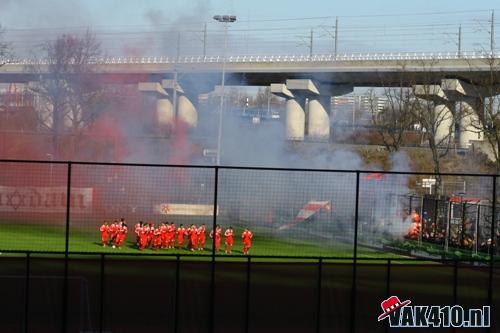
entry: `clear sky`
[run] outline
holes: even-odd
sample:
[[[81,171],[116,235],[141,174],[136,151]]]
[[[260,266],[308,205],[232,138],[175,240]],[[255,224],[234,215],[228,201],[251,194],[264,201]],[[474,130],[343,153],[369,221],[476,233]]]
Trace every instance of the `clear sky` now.
[[[332,53],[335,16],[339,17],[339,50],[345,52],[364,51],[407,51],[452,50],[457,47],[458,27],[462,23],[463,45],[465,49],[479,49],[489,42],[491,9],[496,9],[500,20],[500,2],[496,0],[469,1],[463,0],[421,0],[343,1],[253,0],[249,1],[233,0],[190,1],[181,0],[3,0],[0,21],[6,30],[6,39],[12,41],[15,47],[19,50],[32,48],[35,44],[56,34],[91,27],[100,36],[110,52],[118,54],[135,50],[142,50],[147,53],[170,52],[174,49],[176,31],[182,31],[182,53],[186,55],[201,52],[203,23],[208,22],[208,53],[218,53],[221,43],[220,24],[211,20],[214,14],[234,14],[239,20],[231,26],[230,48],[236,53],[306,53],[310,51],[310,29],[314,31],[314,53]]]
[[[500,9],[500,2],[496,0],[483,0],[479,1],[461,0],[424,0],[412,1],[390,0],[341,1],[329,0],[318,1],[282,0],[213,0],[209,1],[165,0],[60,0],[2,0],[2,10],[0,14],[0,20],[5,25],[18,28],[25,27],[50,27],[84,25],[139,25],[151,23],[150,11],[158,11],[157,18],[163,17],[168,23],[182,17],[188,18],[199,22],[210,21],[212,16],[219,13],[228,13],[236,15],[243,20],[330,16],[354,16],[365,15],[437,12],[451,12],[462,11]]]

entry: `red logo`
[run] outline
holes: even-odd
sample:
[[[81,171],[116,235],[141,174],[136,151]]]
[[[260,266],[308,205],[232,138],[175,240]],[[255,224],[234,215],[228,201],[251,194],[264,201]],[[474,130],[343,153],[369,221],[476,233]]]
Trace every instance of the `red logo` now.
[[[168,204],[162,204],[160,207],[160,211],[164,214],[168,214],[171,210],[171,209]]]
[[[397,296],[392,296],[387,299],[381,302],[381,307],[383,311],[383,313],[378,317],[378,321],[380,321],[387,317],[390,314],[398,309],[399,309],[411,303],[411,302],[412,301],[408,300],[401,302]]]

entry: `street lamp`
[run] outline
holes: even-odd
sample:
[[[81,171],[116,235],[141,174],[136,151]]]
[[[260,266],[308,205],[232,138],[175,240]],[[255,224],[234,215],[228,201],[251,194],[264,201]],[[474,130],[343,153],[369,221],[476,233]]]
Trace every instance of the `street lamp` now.
[[[230,15],[216,15],[212,18],[219,22],[224,23],[224,38],[223,61],[222,73],[221,92],[220,100],[219,121],[218,131],[217,148],[217,157],[216,164],[220,165],[221,150],[222,132],[222,118],[224,102],[225,73],[226,57],[227,41],[228,23],[236,22],[236,16]]]

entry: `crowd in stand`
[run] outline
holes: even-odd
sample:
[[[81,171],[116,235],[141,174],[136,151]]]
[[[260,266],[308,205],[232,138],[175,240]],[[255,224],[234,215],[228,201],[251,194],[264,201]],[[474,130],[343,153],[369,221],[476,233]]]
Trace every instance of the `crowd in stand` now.
[[[205,223],[198,226],[192,224],[188,227],[184,227],[182,223],[177,228],[174,222],[162,222],[157,225],[140,221],[134,226],[135,240],[135,246],[142,251],[147,248],[155,250],[178,248],[180,250],[184,248],[186,238],[187,240],[187,249],[191,251],[203,251],[205,247],[206,237],[206,232]],[[101,242],[103,247],[110,246],[114,248],[121,248],[124,244],[128,228],[124,218],[109,224],[105,221],[100,227],[101,237]],[[212,240],[215,236],[215,251],[219,253],[221,245],[222,235],[224,235],[225,253],[231,254],[234,243],[234,229],[230,226],[224,232],[218,224],[215,230],[210,231],[209,236]],[[253,237],[253,233],[248,229],[245,228],[241,236],[243,241],[243,254],[248,254],[251,247],[251,241]]]
[[[413,240],[419,240],[419,236],[423,241],[440,244],[444,244],[447,233],[446,232],[446,226],[439,227],[435,222],[429,221],[425,224],[425,230],[422,230],[422,224],[421,217],[414,208],[411,214],[411,226],[404,237]],[[471,219],[465,217],[461,222],[450,227],[448,240],[450,245],[458,248],[469,249],[469,250],[473,249],[477,238],[477,230],[475,230]],[[488,252],[493,242],[493,248],[496,248],[496,243],[490,238],[486,238],[478,243],[478,250],[482,252]],[[496,239],[500,238],[500,233],[497,229],[496,234]]]

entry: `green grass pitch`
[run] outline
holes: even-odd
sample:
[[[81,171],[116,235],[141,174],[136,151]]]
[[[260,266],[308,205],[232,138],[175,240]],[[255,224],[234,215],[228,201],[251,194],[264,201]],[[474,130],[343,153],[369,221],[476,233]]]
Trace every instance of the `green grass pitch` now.
[[[65,228],[61,226],[33,225],[8,223],[0,223],[0,250],[21,251],[53,251],[64,252],[65,246]],[[268,234],[262,235],[255,231],[250,254],[260,256],[289,256],[312,257],[338,257],[353,258],[353,245],[346,243],[327,244],[315,241],[308,241],[273,237]],[[108,246],[103,248],[100,243],[100,234],[98,230],[92,231],[70,228],[69,236],[69,252],[105,253],[116,253],[129,254],[146,253],[150,254],[159,253],[186,254],[211,254],[212,240],[207,236],[205,250],[192,252],[187,249],[187,239],[183,249],[156,250],[150,249],[139,251],[135,245],[135,234],[129,231],[124,246],[120,249],[114,249]],[[394,253],[378,251],[358,246],[358,256],[362,258],[397,258],[402,256]],[[243,244],[239,236],[240,230],[236,229],[236,235],[232,255],[242,255]],[[222,240],[220,255],[224,255],[224,244]]]

